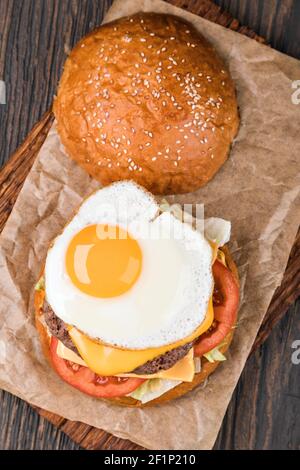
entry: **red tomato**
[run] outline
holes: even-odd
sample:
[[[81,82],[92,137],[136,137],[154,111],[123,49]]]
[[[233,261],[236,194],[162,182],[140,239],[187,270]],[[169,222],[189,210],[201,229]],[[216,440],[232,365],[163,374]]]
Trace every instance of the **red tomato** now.
[[[71,362],[61,358],[56,353],[58,341],[56,337],[52,337],[50,346],[51,360],[54,368],[60,377],[70,385],[89,395],[99,398],[107,398],[124,396],[132,392],[140,385],[144,382],[144,379],[134,378],[128,378],[100,376],[96,374],[88,368]]]
[[[214,316],[214,321],[210,329],[202,335],[200,337],[194,348],[194,352],[195,356],[201,356],[209,351],[213,349],[221,343],[234,325],[236,321],[239,301],[239,289],[236,281],[230,270],[223,265],[220,261],[216,260],[213,265],[213,273],[215,284],[213,296]]]

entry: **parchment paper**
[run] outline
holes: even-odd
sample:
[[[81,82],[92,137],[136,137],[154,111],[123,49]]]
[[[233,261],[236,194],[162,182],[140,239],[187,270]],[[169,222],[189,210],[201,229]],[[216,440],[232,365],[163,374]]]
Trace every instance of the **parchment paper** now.
[[[299,164],[300,148],[299,122],[300,107],[291,102],[292,81],[300,78],[299,62],[245,37],[159,1],[116,0],[105,21],[143,9],[174,13],[189,20],[212,42],[228,64],[237,87],[241,116],[241,127],[229,160],[208,185],[195,193],[179,197],[169,197],[170,202],[205,203],[206,214],[231,219],[233,228],[231,248],[241,276],[242,296],[238,327],[226,362],[220,366],[210,379],[207,386],[171,403],[146,409],[130,409],[117,407],[85,396],[63,383],[49,367],[41,351],[39,339],[33,323],[33,290],[50,241],[61,229],[83,198],[99,186],[63,153],[54,127],[50,132],[25,183],[1,237],[0,264],[0,326],[0,386],[31,403],[72,420],[78,420],[103,429],[152,449],[208,449],[212,447],[231,396],[259,327],[275,289],[280,283],[298,227],[300,210]]]

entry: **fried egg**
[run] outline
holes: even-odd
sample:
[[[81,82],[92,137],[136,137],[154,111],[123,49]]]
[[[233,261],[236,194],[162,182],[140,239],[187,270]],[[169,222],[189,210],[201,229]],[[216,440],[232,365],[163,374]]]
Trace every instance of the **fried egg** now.
[[[132,182],[123,181],[99,190],[84,201],[77,213],[55,240],[48,251],[45,266],[45,282],[46,298],[56,315],[69,325],[74,326],[87,335],[104,343],[126,349],[144,349],[163,346],[184,339],[200,326],[205,318],[213,288],[212,265],[212,250],[208,241],[188,224],[181,222],[169,212],[160,213],[158,205],[153,196]]]

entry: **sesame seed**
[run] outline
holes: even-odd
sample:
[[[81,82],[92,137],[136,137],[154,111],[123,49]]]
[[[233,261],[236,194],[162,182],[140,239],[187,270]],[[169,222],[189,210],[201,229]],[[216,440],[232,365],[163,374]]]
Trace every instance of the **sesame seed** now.
[[[152,161],[156,161],[157,159],[157,157],[152,157]]]

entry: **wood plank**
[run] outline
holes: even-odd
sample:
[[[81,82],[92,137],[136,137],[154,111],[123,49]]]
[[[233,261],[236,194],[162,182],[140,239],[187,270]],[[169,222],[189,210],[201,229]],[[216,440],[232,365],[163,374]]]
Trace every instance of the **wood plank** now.
[[[297,0],[242,0],[215,0],[215,3],[237,19],[241,25],[245,25],[256,30],[256,33],[265,38],[268,43],[278,50],[284,52],[297,58],[300,58],[300,30],[299,26],[300,10],[300,2]]]
[[[34,42],[43,39],[44,29],[50,41],[48,47],[53,53],[60,56],[60,61],[48,56],[44,72],[45,76],[38,78],[43,81],[50,76],[50,65],[52,78],[59,75],[62,56],[87,30],[91,28],[92,23],[100,23],[103,11],[111,2],[102,2],[97,12],[89,1],[75,2],[71,0],[66,0],[63,5],[63,12],[58,6],[58,0],[52,0],[52,5],[46,0],[42,4],[40,0],[36,0],[36,8],[32,10],[32,1],[24,0],[18,7],[19,15],[28,15],[35,20],[39,29],[34,37],[28,39]],[[53,120],[52,112],[47,112],[42,119],[33,129],[24,143],[15,153],[9,162],[0,173],[0,232],[3,227],[29,170]],[[282,285],[276,292],[254,346],[255,350],[265,340],[276,323],[283,316],[291,302],[299,295],[299,235],[292,252]],[[44,410],[39,410],[40,414],[84,447],[91,449],[132,449],[139,448],[135,444],[119,439],[104,432],[81,423],[71,422]],[[261,42],[266,41],[248,28],[242,25],[229,14],[221,11],[220,7],[207,0],[194,1],[172,0],[170,2],[218,23],[252,37]],[[22,103],[39,102],[45,104],[51,102],[51,93],[48,84],[46,92],[40,85],[40,95],[34,99],[27,93],[18,95],[16,100],[17,106],[10,106],[10,111],[22,117]],[[67,19],[65,48],[59,43],[53,43],[55,34],[50,34],[50,28],[56,28],[61,34],[63,17]],[[7,51],[5,46],[7,42],[9,26],[5,22],[6,28],[0,28],[4,32],[5,40],[0,46],[0,79],[4,68],[4,53],[12,52],[12,61],[15,51]],[[12,406],[16,413],[16,420],[20,416],[22,426],[25,426],[23,414],[28,415],[30,408],[24,403],[19,407],[15,404],[17,399],[13,397],[9,401],[15,402]],[[81,14],[85,14],[86,20],[76,31],[75,35],[71,33],[70,28]],[[20,120],[14,124],[26,129],[34,118],[34,114],[26,114],[25,123]],[[11,3],[6,6],[5,15],[13,22],[17,16],[15,10],[12,18]],[[2,139],[0,146],[1,155],[6,159],[4,146],[6,142]],[[233,443],[223,436],[220,442],[223,447]],[[15,134],[12,127],[8,127],[8,133],[11,139]],[[227,417],[226,426],[233,426],[233,420]],[[50,22],[45,20],[49,14],[56,21]],[[5,124],[9,116],[4,119],[0,116],[0,122]],[[24,71],[24,62],[21,62],[22,70],[18,69],[20,74]],[[10,87],[9,95],[17,88]],[[252,398],[258,400],[259,395],[256,393]],[[236,409],[234,398],[231,405]],[[252,10],[257,16],[257,8]],[[11,146],[13,142],[9,142],[6,148]],[[28,55],[24,61],[29,63]],[[231,436],[230,431],[226,436]]]

